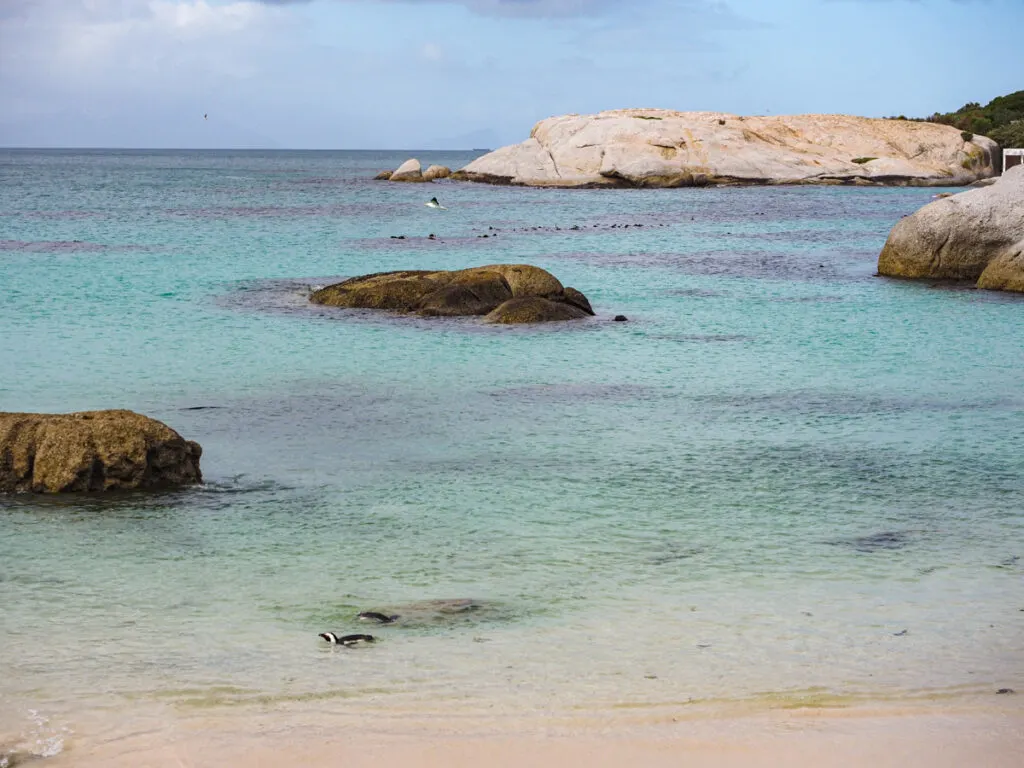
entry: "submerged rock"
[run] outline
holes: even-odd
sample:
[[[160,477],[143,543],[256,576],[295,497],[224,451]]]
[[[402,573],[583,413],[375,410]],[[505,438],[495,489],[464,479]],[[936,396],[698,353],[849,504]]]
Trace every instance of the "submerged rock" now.
[[[161,422],[127,410],[107,410],[61,414],[0,413],[0,491],[47,493],[165,488],[200,483],[202,479],[199,463],[202,450],[199,444],[187,440]]]
[[[579,319],[589,316],[584,310],[563,300],[554,300],[537,296],[529,296],[507,300],[485,316],[484,322],[494,324],[516,324],[561,321]]]
[[[892,229],[878,260],[879,275],[896,277],[965,280],[977,281],[977,287],[997,290],[1024,291],[1024,165],[1011,169],[993,185],[968,191],[930,203],[915,213],[900,220]]]
[[[577,289],[565,288],[550,272],[534,266],[521,264],[499,264],[454,271],[426,271],[408,270],[374,274],[353,278],[315,291],[310,297],[312,303],[338,307],[379,309],[430,316],[488,316],[488,322],[535,322],[575,319],[594,314],[589,302]],[[492,313],[514,300],[519,301],[492,318]]]
[[[966,142],[959,129],[931,123],[834,115],[747,117],[718,113],[644,109],[628,109],[550,118],[537,123],[527,141],[486,154],[455,173],[452,178],[492,183],[534,186],[616,186],[673,187],[712,184],[830,184],[847,183],[870,184],[963,185],[994,174],[995,142],[979,135]]]

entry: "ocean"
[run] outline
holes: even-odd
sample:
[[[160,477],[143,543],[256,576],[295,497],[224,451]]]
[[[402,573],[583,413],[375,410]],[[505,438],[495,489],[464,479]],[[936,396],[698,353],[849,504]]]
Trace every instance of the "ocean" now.
[[[171,493],[56,497],[0,496],[0,744],[63,757],[150,727],[156,740],[204,718],[251,718],[273,711],[493,718],[644,716],[704,707],[734,710],[892,702],[991,703],[998,688],[1024,689],[1024,404],[1020,296],[875,277],[876,258],[892,225],[939,191],[925,188],[783,187],[628,190],[525,189],[456,183],[397,185],[370,180],[414,154],[424,162],[462,167],[474,153],[1,150],[0,155],[0,410],[60,412],[125,407],[159,419],[203,446],[204,486]],[[598,315],[585,321],[530,327],[491,327],[474,320],[417,319],[312,306],[309,291],[342,277],[399,268],[459,268],[500,262],[540,265],[588,296]],[[372,647],[337,649],[317,637],[324,630],[376,634]],[[396,624],[371,628],[354,617],[371,608],[403,616]],[[423,206],[435,194],[448,211]]]

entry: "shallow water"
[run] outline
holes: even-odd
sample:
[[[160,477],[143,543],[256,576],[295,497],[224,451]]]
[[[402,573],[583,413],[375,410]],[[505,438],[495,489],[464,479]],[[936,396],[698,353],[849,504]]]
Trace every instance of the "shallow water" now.
[[[513,189],[459,184],[391,185],[367,180],[405,155],[351,152],[54,152],[0,151],[0,410],[52,411],[125,407],[159,418],[204,446],[205,487],[164,495],[0,499],[0,738],[54,740],[68,728],[87,744],[91,718],[171,708],[179,716],[259,705],[516,712],[667,706],[694,701],[975,696],[1006,686],[1024,690],[1024,405],[1019,297],[875,278],[876,256],[893,222],[930,200],[933,189],[791,188],[582,191]],[[495,262],[537,263],[589,296],[599,317],[569,326],[495,329],[470,321],[393,318],[308,305],[308,290],[340,276],[400,268],[455,268]],[[354,616],[367,608],[406,614],[367,649],[327,648],[316,633],[368,631]],[[478,607],[464,614],[424,614],[420,602],[473,597]],[[460,167],[473,155],[424,152],[422,160]],[[450,210],[438,213],[421,204],[435,193]]]

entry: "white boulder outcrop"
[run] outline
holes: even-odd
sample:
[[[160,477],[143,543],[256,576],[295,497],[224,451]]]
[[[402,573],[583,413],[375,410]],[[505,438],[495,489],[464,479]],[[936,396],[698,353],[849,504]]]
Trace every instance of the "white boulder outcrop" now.
[[[1011,169],[990,186],[970,190],[928,204],[915,213],[900,220],[892,229],[878,260],[878,274],[895,277],[970,280],[976,280],[979,288],[1024,292],[1024,166]]]
[[[994,174],[995,143],[986,137],[964,135],[958,129],[933,123],[836,115],[812,115],[743,117],[724,113],[629,109],[549,118],[538,123],[527,141],[483,155],[452,176],[457,179],[513,185],[581,187],[608,186],[671,187],[711,184],[857,184],[964,185]]]
[[[418,159],[412,158],[403,163],[390,175],[389,180],[395,182],[420,182],[424,181],[420,163]]]
[[[448,167],[434,164],[436,165],[431,165],[422,173],[424,180],[431,181],[436,179],[447,178],[451,175],[451,171]]]

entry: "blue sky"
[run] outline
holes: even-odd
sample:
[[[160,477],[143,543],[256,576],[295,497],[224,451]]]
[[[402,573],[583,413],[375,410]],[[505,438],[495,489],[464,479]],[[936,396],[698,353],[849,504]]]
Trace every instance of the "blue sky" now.
[[[522,140],[536,121],[551,115],[626,107],[718,110],[742,114],[833,112],[869,115],[926,115],[1024,88],[1024,0],[259,0],[0,0],[0,146],[375,148],[486,148]]]

